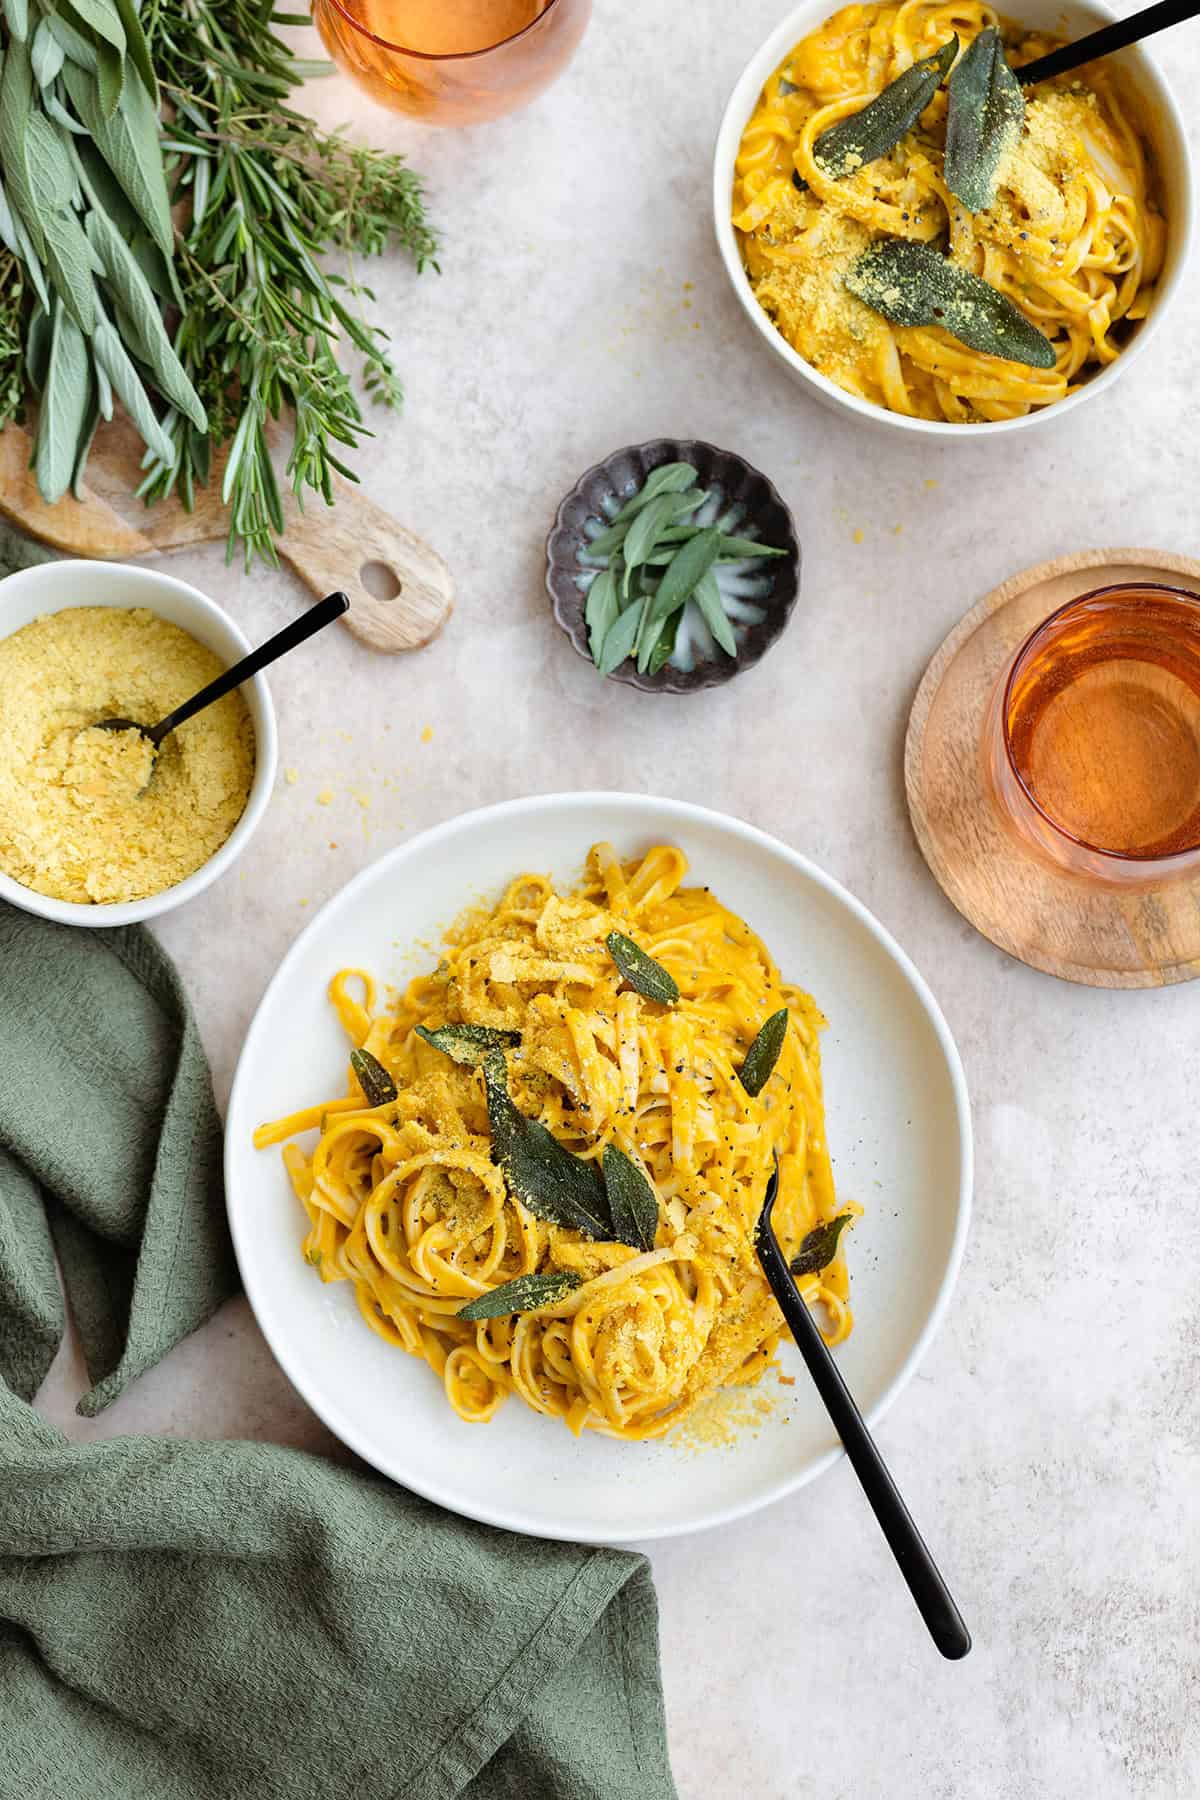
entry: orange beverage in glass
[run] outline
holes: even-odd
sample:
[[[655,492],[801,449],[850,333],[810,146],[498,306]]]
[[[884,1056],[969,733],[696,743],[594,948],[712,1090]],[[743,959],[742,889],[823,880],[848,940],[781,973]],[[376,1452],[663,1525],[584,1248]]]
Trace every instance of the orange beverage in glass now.
[[[1153,882],[1200,865],[1200,598],[1188,590],[1145,584],[1096,590],[1062,606],[1036,628],[1015,653],[993,697],[983,748],[993,790],[1007,821],[1052,861],[1076,874],[1118,884]]]
[[[494,118],[527,104],[562,72],[578,45],[590,16],[591,0],[314,0],[313,17],[331,57],[369,94],[384,105],[435,125],[464,125]]]

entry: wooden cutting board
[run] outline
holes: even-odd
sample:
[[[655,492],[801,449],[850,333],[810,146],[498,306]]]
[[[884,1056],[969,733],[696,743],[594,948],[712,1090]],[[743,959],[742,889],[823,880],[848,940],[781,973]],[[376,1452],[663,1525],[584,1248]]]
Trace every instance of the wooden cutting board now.
[[[352,484],[334,476],[336,505],[330,508],[315,494],[302,512],[289,489],[283,499],[287,531],[279,544],[279,553],[316,596],[344,589],[352,605],[341,623],[366,645],[385,652],[417,649],[439,632],[454,605],[454,582],[444,561],[427,543],[404,528]],[[130,560],[226,537],[229,517],[220,499],[222,458],[215,459],[212,482],[197,493],[195,509],[189,513],[175,496],[148,509],[133,496],[140,478],[141,442],[126,421],[115,421],[98,432],[88,464],[88,481],[81,500],[68,496],[52,507],[42,501],[30,466],[31,438],[14,424],[0,432],[0,511],[24,532],[61,551],[84,558]]]

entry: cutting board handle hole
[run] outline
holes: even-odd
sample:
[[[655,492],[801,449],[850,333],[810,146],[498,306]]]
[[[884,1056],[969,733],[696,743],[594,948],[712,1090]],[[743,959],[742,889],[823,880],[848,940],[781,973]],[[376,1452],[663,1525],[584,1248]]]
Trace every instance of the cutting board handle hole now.
[[[366,591],[375,599],[382,602],[395,600],[402,591],[402,583],[394,569],[384,562],[376,559],[364,562],[359,571],[359,579]]]

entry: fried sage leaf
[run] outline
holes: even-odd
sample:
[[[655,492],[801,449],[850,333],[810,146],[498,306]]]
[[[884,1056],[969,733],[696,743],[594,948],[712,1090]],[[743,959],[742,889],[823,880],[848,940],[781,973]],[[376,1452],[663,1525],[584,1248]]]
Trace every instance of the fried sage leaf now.
[[[432,1047],[464,1066],[479,1066],[490,1052],[517,1045],[520,1041],[520,1032],[467,1024],[448,1024],[432,1030],[420,1025],[416,1027],[416,1034]]]
[[[645,998],[667,1005],[676,1003],[681,995],[678,985],[668,971],[638,946],[631,938],[617,931],[609,932],[605,941],[609,953],[625,981]]]
[[[573,1271],[565,1270],[521,1276],[474,1299],[458,1310],[456,1317],[471,1322],[506,1317],[514,1313],[532,1311],[561,1300],[580,1285],[581,1277]]]
[[[595,1165],[568,1152],[540,1122],[526,1117],[514,1106],[508,1091],[506,1061],[501,1051],[489,1051],[483,1063],[494,1158],[515,1197],[538,1219],[576,1230],[591,1239],[611,1240],[611,1229],[603,1180]]]
[[[844,1213],[812,1229],[802,1241],[798,1253],[788,1265],[793,1276],[803,1276],[820,1273],[834,1260],[842,1231],[851,1221],[853,1214]]]
[[[1002,359],[1042,369],[1052,369],[1057,361],[1053,345],[1006,296],[977,276],[949,261],[930,245],[911,240],[889,238],[878,241],[854,261],[844,278],[847,288],[874,311],[901,326],[939,326],[968,347]]]
[[[372,1054],[362,1049],[353,1049],[350,1054],[351,1066],[369,1106],[376,1107],[395,1100],[399,1093],[393,1077]]]
[[[774,1069],[785,1041],[789,1018],[787,1007],[772,1014],[763,1024],[752,1043],[739,1072],[739,1078],[745,1091],[754,1098],[763,1090]]]
[[[654,1249],[659,1219],[659,1211],[657,1197],[642,1169],[616,1145],[610,1143],[604,1151],[603,1170],[614,1233],[617,1240],[639,1250],[648,1251]]]
[[[886,154],[915,126],[952,66],[958,50],[959,39],[954,35],[933,54],[914,63],[862,110],[839,121],[815,141],[812,155],[823,173],[832,179],[841,179]]]
[[[951,191],[972,212],[984,211],[994,203],[998,165],[1019,139],[1025,111],[1022,89],[1005,56],[1003,45],[996,27],[987,27],[974,39],[949,79],[944,162],[944,176]]]

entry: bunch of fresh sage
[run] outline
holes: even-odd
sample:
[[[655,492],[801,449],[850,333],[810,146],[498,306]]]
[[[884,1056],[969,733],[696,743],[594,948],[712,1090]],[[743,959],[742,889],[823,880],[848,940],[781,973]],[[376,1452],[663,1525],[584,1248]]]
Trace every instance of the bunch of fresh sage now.
[[[51,503],[80,482],[98,420],[111,417],[118,396],[152,454],[169,454],[170,447],[146,388],[149,384],[202,431],[206,414],[164,328],[161,307],[177,295],[172,262],[174,237],[159,134],[157,81],[134,0],[4,0],[5,31],[0,69],[0,237],[22,271],[33,299],[24,323],[24,369],[39,399],[34,468],[42,495]]]
[[[732,658],[739,653],[735,625],[760,623],[765,613],[750,601],[722,591],[716,576],[716,566],[787,555],[787,551],[722,529],[734,521],[720,510],[720,493],[699,488],[697,468],[684,460],[658,466],[594,536],[582,543],[580,557],[585,569],[593,570],[584,611],[591,654],[601,674],[609,675],[628,658],[635,657],[639,673],[658,674],[668,662],[688,668],[693,644],[706,651],[709,640]]]

